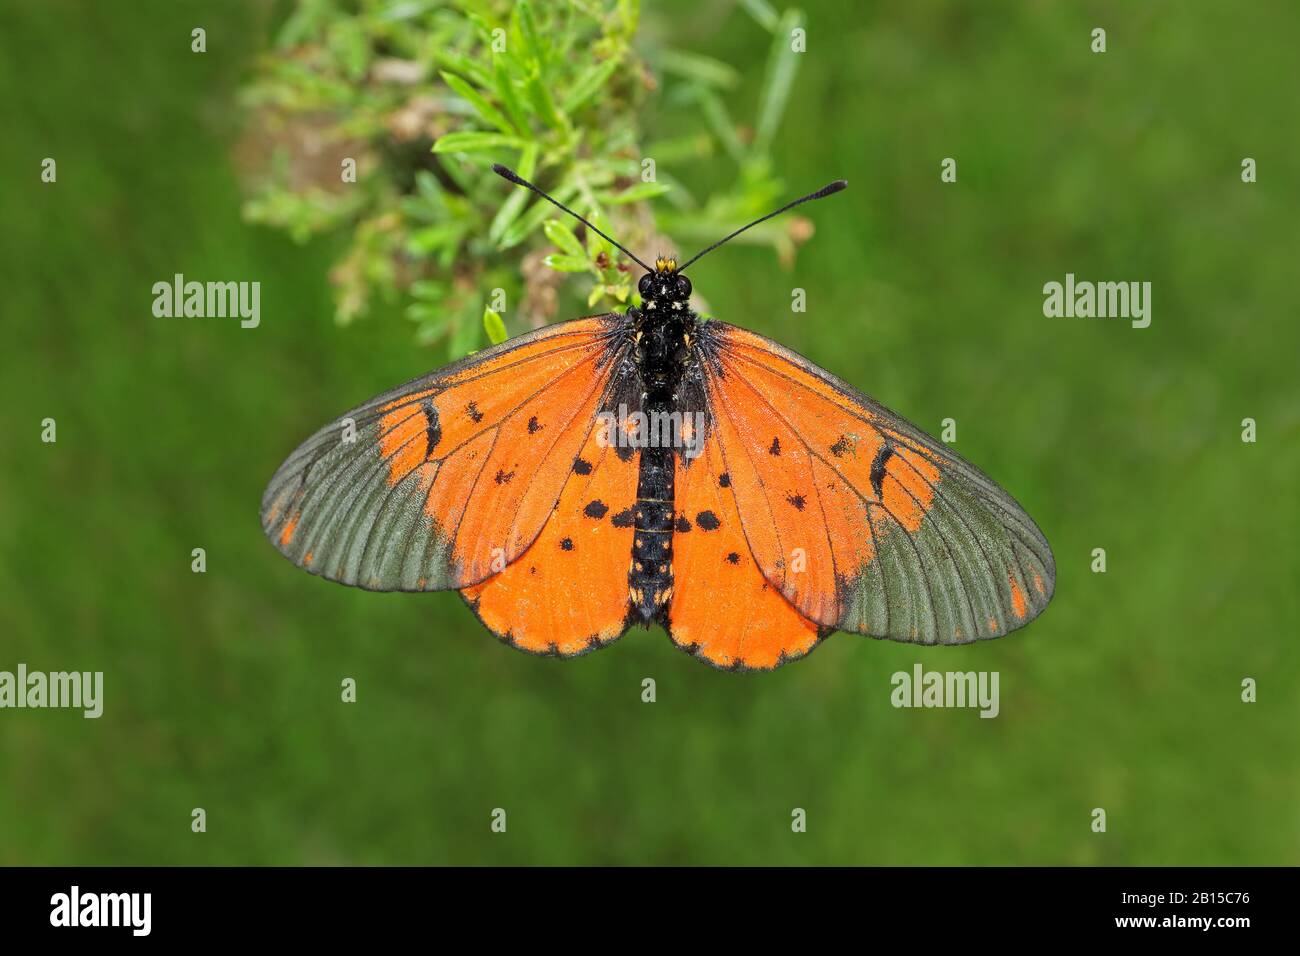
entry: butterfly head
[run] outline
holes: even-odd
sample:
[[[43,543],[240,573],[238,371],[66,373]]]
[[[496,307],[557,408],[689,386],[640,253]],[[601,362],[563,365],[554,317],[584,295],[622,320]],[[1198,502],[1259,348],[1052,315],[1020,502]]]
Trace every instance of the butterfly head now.
[[[647,271],[641,278],[638,285],[638,290],[647,310],[652,311],[660,308],[669,309],[682,309],[689,299],[692,291],[692,285],[688,278],[677,271],[677,264],[674,258],[661,256],[656,259],[654,271]]]

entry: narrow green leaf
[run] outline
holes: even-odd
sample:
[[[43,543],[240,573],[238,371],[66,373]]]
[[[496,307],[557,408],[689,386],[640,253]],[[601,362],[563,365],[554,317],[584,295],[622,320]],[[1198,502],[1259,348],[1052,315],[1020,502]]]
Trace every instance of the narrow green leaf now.
[[[525,130],[516,130],[512,123],[493,105],[485,99],[477,89],[455,74],[444,71],[440,73],[445,82],[459,95],[471,104],[482,118],[505,134],[512,135]]]
[[[712,91],[701,88],[699,102],[705,118],[715,135],[723,144],[731,158],[739,164],[743,164],[745,159],[745,148],[722,102]]]
[[[605,84],[620,64],[619,59],[610,59],[588,68],[575,82],[563,100],[563,110],[568,115],[572,115],[579,111]]]
[[[288,49],[307,42],[322,29],[332,12],[327,5],[319,3],[299,4],[289,16],[275,39],[275,46],[279,49]]]
[[[697,207],[697,201],[682,182],[661,168],[657,174],[660,183],[669,189],[664,195],[671,205],[679,210],[689,210]]]
[[[654,198],[665,194],[671,191],[671,186],[663,183],[653,182],[643,182],[617,193],[601,193],[599,197],[603,202],[614,205],[620,205]]]
[[[779,23],[779,13],[765,0],[740,0],[741,4],[755,21],[759,23],[762,27],[770,32],[775,32]]]
[[[442,170],[453,182],[460,195],[467,196],[472,194],[478,178],[472,169],[465,164],[457,163],[445,163]]]
[[[547,52],[545,43],[537,26],[531,3],[527,0],[517,0],[513,13],[518,31],[524,43],[525,48],[524,52],[540,66],[544,66],[547,58]]]
[[[417,280],[411,284],[409,291],[415,299],[434,301],[440,300],[445,296],[447,289],[441,282],[430,280]]]
[[[472,10],[466,10],[465,15],[469,22],[473,24],[477,31],[483,44],[490,47],[492,40],[492,32],[494,25],[486,19],[483,15]]]
[[[728,64],[710,57],[678,50],[666,49],[659,53],[659,64],[665,71],[703,84],[716,89],[734,89],[740,82],[740,73]]]
[[[438,249],[458,244],[466,230],[465,226],[462,222],[452,221],[445,223],[441,223],[412,232],[405,243],[405,250],[416,256],[426,255]]]
[[[705,131],[688,135],[650,142],[644,148],[644,155],[654,157],[658,165],[662,166],[667,164],[703,158],[711,155],[713,151],[713,140]]]
[[[438,50],[437,55],[437,62],[458,74],[468,78],[479,87],[486,87],[491,85],[491,78],[481,63],[471,58],[449,50]]]
[[[483,326],[489,340],[494,345],[499,344],[507,339],[508,335],[505,325],[500,315],[494,311],[485,308],[483,318]]]
[[[526,135],[530,130],[529,118],[515,88],[514,83],[504,65],[502,60],[498,59],[494,68],[494,75],[495,87],[503,105],[517,128]]]
[[[468,152],[501,149],[519,149],[524,145],[518,137],[505,134],[473,131],[451,132],[439,138],[433,145],[432,152],[437,153]]]
[[[549,219],[544,224],[544,232],[550,242],[568,256],[585,258],[585,250],[573,231],[568,224],[555,219]]]
[[[405,2],[393,2],[378,12],[378,19],[383,22],[397,22],[408,21],[431,11],[435,4],[432,0],[405,0]]]
[[[535,111],[547,125],[557,130],[563,129],[565,124],[557,110],[549,89],[538,73],[531,73],[526,81],[525,86],[529,99]]]
[[[565,272],[581,272],[588,271],[591,267],[591,263],[585,256],[555,255],[549,255],[543,258],[543,263],[548,267],[556,271]]]
[[[761,153],[767,152],[782,118],[799,66],[800,55],[792,49],[791,34],[793,30],[804,25],[803,12],[792,8],[784,14],[774,36],[759,101],[759,112],[754,143],[755,150]]]

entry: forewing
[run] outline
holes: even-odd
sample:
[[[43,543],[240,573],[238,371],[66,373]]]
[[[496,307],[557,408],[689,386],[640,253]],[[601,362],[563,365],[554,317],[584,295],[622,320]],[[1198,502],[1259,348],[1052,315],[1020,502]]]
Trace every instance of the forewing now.
[[[714,430],[749,546],[765,578],[805,616],[823,626],[905,641],[925,643],[956,643],[999,636],[1026,624],[1044,609],[1053,594],[1056,567],[1046,539],[1022,508],[990,478],[902,418],[796,354],[760,335],[712,321],[700,341],[701,366]]]
[[[375,590],[438,590],[473,585],[516,559],[533,543],[557,504],[574,462],[592,431],[626,349],[626,318],[612,315],[573,320],[523,335],[377,397],[325,426],[293,452],[276,473],[262,498],[262,525],[271,542],[294,563],[330,579]]]

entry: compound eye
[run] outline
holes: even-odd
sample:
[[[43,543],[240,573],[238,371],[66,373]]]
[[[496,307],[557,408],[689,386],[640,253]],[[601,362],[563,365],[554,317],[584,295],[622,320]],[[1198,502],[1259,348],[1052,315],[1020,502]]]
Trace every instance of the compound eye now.
[[[639,292],[643,299],[649,299],[653,292],[653,276],[647,272],[640,279],[638,285]]]
[[[683,275],[676,276],[676,293],[679,298],[684,299],[690,297],[692,290],[692,285],[689,279]]]

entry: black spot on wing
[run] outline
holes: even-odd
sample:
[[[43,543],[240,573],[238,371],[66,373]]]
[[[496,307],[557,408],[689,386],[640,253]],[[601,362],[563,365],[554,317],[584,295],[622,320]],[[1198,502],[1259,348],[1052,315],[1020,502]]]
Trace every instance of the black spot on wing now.
[[[797,495],[787,495],[787,501],[797,509],[800,511],[804,510],[807,501],[803,495],[795,494]]]
[[[481,422],[484,416],[482,412],[477,409],[476,402],[470,401],[467,405],[465,411],[468,416],[473,422],[477,423]]]
[[[544,428],[544,425],[540,424],[536,416],[531,416],[527,424],[527,427],[529,434],[534,434]]]
[[[514,477],[514,471],[506,472],[502,469],[499,469],[494,479],[497,484],[508,484]]]
[[[430,399],[425,399],[421,405],[426,419],[426,459],[430,456],[441,440],[442,434],[437,408],[434,402]]]
[[[716,530],[720,527],[721,523],[714,513],[706,510],[698,513],[696,517],[696,523],[703,531],[711,531]]]
[[[726,557],[726,561],[733,565],[739,564],[740,558],[739,553],[732,551]]]
[[[604,517],[608,510],[608,508],[604,503],[597,499],[588,503],[584,509],[584,516],[598,520]]]
[[[691,523],[685,515],[682,515],[677,518],[675,525],[675,530],[679,533],[688,533],[691,529]]]
[[[730,487],[731,482],[729,474],[730,473],[724,472],[720,474],[718,481],[719,487],[725,488]]]
[[[573,469],[576,474],[584,476],[591,474],[593,467],[591,463],[579,457],[575,461]]]
[[[887,465],[894,452],[892,447],[887,441],[876,453],[870,468],[870,481],[874,492],[878,500],[882,499],[882,487]]]
[[[780,447],[779,437],[774,437],[772,442],[768,450],[769,454],[773,456],[780,456],[781,452]]]
[[[571,538],[566,537],[560,541],[560,548],[565,551],[571,551],[575,548]]]

